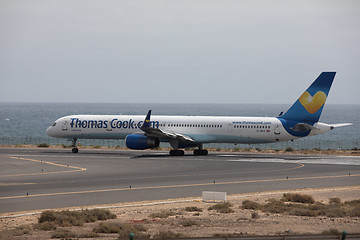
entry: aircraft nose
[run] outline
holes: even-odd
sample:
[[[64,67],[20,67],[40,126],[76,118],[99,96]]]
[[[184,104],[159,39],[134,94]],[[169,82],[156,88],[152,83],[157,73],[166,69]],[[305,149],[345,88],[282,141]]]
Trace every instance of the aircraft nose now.
[[[53,131],[52,126],[51,126],[47,128],[46,133],[48,136],[53,137]]]

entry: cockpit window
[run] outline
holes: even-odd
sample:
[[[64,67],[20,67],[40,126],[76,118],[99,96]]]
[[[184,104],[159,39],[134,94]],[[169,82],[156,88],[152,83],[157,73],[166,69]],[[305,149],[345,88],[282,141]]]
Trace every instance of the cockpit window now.
[[[56,126],[56,122],[55,121],[52,125],[52,127]]]

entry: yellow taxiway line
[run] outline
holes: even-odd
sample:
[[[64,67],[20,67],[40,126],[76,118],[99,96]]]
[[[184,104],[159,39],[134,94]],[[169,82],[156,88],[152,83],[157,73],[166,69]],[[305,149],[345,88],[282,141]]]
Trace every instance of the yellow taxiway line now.
[[[21,176],[41,175],[50,174],[65,173],[82,171],[86,171],[87,169],[85,168],[73,166],[62,164],[54,163],[52,162],[39,160],[26,158],[18,157],[8,157],[10,158],[19,160],[30,161],[45,164],[52,165],[69,169],[70,168],[74,170],[55,171],[51,172],[32,173],[24,174],[14,174],[4,175],[0,175],[0,177],[4,177]]]

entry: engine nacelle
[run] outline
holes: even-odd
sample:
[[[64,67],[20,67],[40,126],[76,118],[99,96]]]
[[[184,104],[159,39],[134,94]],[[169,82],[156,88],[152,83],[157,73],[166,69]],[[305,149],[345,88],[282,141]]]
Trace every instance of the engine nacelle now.
[[[131,134],[126,137],[125,141],[128,148],[138,150],[142,150],[146,149],[159,147],[159,140],[158,138],[154,138],[139,134]]]

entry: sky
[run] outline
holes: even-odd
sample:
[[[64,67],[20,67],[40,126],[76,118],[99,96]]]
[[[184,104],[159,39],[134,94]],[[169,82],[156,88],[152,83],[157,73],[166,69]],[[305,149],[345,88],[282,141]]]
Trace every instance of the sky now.
[[[0,0],[0,102],[73,102],[98,103],[293,103],[322,71],[337,71],[327,102],[333,104],[360,104],[360,1],[355,0],[201,0],[47,0]]]

